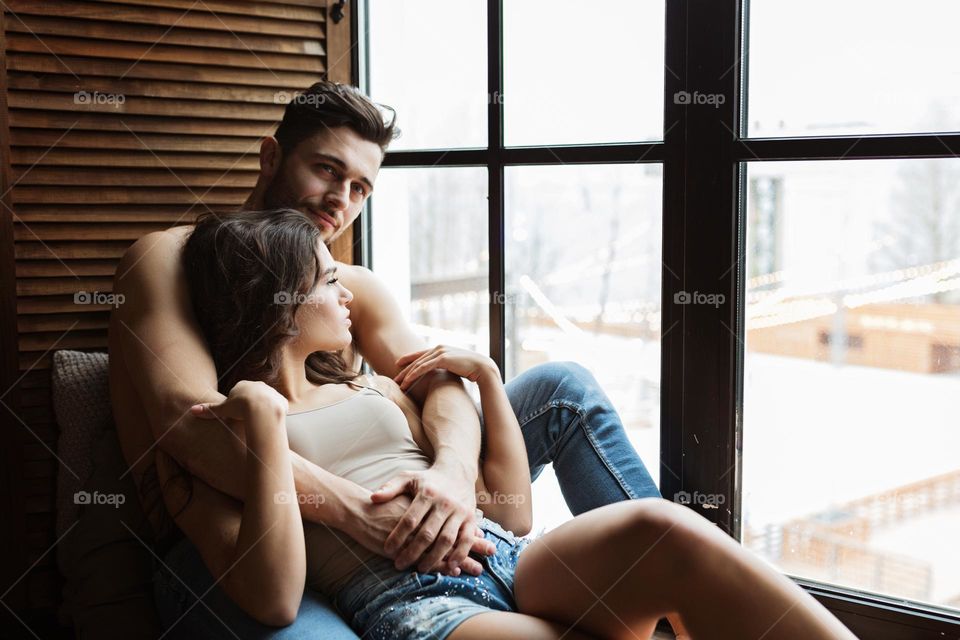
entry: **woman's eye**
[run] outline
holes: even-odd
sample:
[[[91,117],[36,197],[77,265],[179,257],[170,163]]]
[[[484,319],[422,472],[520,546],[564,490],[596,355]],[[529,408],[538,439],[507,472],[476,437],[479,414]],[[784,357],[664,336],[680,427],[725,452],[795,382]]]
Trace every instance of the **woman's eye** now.
[[[338,281],[339,283],[339,278],[334,278],[329,281],[328,282],[329,285],[332,285],[337,283]]]

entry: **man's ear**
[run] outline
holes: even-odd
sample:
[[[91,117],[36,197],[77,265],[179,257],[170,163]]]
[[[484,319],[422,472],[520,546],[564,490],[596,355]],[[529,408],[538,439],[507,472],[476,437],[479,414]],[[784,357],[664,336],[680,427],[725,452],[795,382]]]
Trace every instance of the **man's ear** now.
[[[282,150],[275,137],[267,136],[261,142],[259,157],[260,169],[256,185],[242,206],[243,210],[262,210],[264,206],[264,195],[276,176],[282,161]]]

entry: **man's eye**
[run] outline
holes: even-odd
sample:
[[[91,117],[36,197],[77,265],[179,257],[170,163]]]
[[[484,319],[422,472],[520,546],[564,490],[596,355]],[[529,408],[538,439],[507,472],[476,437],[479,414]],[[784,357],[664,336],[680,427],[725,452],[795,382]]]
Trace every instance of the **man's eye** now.
[[[361,185],[355,184],[353,188],[355,192],[362,196],[365,195],[365,190]]]
[[[335,170],[332,166],[328,165],[318,165],[321,169],[327,172],[332,175],[336,175],[336,171]]]

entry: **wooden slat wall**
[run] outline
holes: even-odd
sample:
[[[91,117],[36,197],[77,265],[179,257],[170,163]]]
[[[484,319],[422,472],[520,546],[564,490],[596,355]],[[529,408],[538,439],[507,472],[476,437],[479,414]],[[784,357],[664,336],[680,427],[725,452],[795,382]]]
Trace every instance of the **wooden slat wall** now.
[[[109,305],[75,305],[75,291],[110,292],[116,264],[128,246],[146,232],[190,222],[199,211],[239,206],[256,180],[260,138],[273,132],[284,111],[274,94],[299,90],[326,76],[339,82],[350,82],[350,16],[335,25],[326,18],[333,0],[263,0],[259,1],[195,0],[6,0],[2,21],[0,122],[3,205],[0,209],[0,267],[4,304],[1,308],[4,389],[17,382],[2,399],[20,420],[1,406],[6,463],[2,476],[5,545],[4,590],[39,559],[3,602],[25,612],[47,611],[58,604],[60,584],[54,553],[47,553],[54,543],[55,450],[58,431],[50,404],[49,369],[53,349],[105,350]],[[75,93],[123,95],[124,101],[78,102]],[[339,259],[351,260],[347,238],[337,251]]]

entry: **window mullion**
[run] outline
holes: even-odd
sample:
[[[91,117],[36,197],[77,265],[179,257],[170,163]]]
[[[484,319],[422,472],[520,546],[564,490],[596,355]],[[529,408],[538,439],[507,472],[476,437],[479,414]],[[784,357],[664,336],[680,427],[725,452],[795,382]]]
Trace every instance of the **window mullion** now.
[[[661,332],[662,364],[661,427],[661,488],[665,498],[691,502],[690,506],[738,540],[740,535],[738,424],[740,413],[740,365],[743,355],[743,332],[738,314],[742,248],[739,237],[738,193],[739,169],[733,155],[738,116],[740,1],[708,2],[677,0],[666,3],[664,216],[663,285]]]
[[[489,354],[497,364],[503,377],[506,371],[505,362],[505,240],[503,138],[503,100],[493,98],[503,96],[503,0],[488,0],[487,9],[488,47],[487,52],[488,74],[488,216],[489,270],[488,274],[489,306]]]

